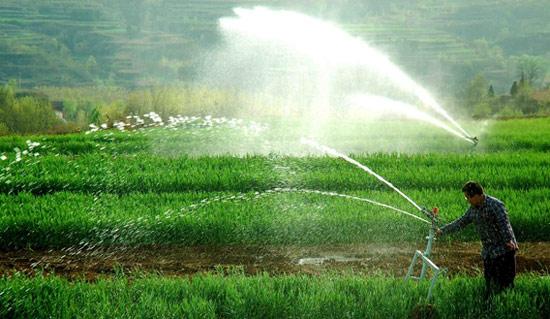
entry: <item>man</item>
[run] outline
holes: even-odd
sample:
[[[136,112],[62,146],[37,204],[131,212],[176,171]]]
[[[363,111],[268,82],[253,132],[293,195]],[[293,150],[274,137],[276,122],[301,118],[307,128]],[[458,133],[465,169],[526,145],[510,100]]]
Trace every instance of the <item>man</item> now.
[[[494,293],[509,287],[513,287],[513,283],[516,272],[516,262],[515,255],[518,247],[504,204],[497,199],[485,194],[482,187],[478,182],[470,181],[463,186],[462,190],[466,199],[471,205],[464,215],[451,223],[444,226],[436,231],[436,235],[440,236],[449,234],[462,229],[470,223],[474,223],[481,240],[483,248],[481,254],[484,264],[484,275],[486,283],[486,297],[490,296]]]

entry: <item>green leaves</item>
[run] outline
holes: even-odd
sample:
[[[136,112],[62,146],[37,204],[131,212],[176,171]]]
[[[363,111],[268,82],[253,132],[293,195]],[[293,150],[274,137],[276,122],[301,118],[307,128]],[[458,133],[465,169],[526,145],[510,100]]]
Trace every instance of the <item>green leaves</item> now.
[[[59,248],[86,245],[108,246],[113,245],[229,245],[296,244],[301,245],[415,241],[424,237],[428,229],[426,225],[394,211],[351,199],[312,193],[284,191],[238,193],[229,192],[167,193],[134,193],[125,195],[60,192],[37,197],[29,193],[0,196],[0,235],[1,249],[16,249],[21,247],[44,248]],[[505,198],[511,221],[519,241],[547,241],[550,222],[547,212],[550,207],[550,189],[546,188],[527,192],[510,189],[497,190],[494,195],[500,198]],[[407,190],[409,195],[424,202],[441,208],[441,216],[446,222],[460,216],[468,207],[457,192]],[[414,213],[409,204],[395,194],[385,191],[354,191],[352,195],[391,204],[397,207]],[[477,240],[477,235],[472,232],[462,232],[454,237],[461,240]]]
[[[329,195],[300,191],[306,189],[352,195],[373,200],[415,213],[414,208],[376,179],[340,159],[323,156],[287,156],[279,154],[253,155],[209,155],[211,150],[219,150],[229,143],[227,130],[217,128],[204,133],[200,127],[184,127],[173,131],[155,129],[143,131],[118,132],[106,131],[85,135],[14,137],[0,138],[0,149],[6,158],[0,165],[0,240],[3,249],[16,249],[20,247],[67,247],[83,245],[148,245],[303,244],[350,243],[376,241],[414,241],[425,236],[426,226],[406,216],[366,203]],[[425,153],[378,153],[351,155],[358,161],[366,164],[422,205],[440,207],[443,219],[449,221],[461,215],[467,208],[459,189],[468,178],[480,181],[488,192],[506,203],[518,240],[547,241],[550,230],[550,191],[548,187],[550,160],[538,135],[548,134],[548,119],[496,122],[487,140],[500,141],[510,149],[496,153],[480,143],[480,151]],[[473,240],[477,238],[473,232],[463,232],[454,237],[461,240]],[[428,140],[435,148],[440,147],[438,139]],[[206,154],[202,154],[201,144],[208,144]],[[41,144],[27,151],[36,141]],[[293,189],[286,193],[276,188]]]
[[[0,317],[71,317],[96,318],[100,317],[217,318],[405,318],[430,313],[442,318],[548,318],[550,282],[547,277],[520,276],[516,281],[516,288],[497,295],[487,307],[482,298],[484,282],[479,278],[456,277],[450,280],[439,281],[434,298],[429,305],[425,299],[428,283],[405,282],[400,278],[374,276],[368,277],[353,275],[324,275],[320,276],[284,275],[273,277],[262,275],[248,277],[240,274],[227,275],[210,273],[187,278],[166,278],[150,275],[143,278],[128,278],[123,276],[112,279],[100,279],[93,283],[77,280],[72,282],[53,276],[28,278],[18,275],[8,278],[0,278]]]

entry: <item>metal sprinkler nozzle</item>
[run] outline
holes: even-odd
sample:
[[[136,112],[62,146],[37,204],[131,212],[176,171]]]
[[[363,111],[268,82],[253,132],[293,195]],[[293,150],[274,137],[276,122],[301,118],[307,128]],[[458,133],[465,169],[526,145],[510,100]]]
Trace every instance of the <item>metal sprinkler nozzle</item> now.
[[[469,137],[469,138],[473,143],[475,147],[479,142],[479,139],[476,137]]]
[[[426,207],[422,207],[422,211],[430,220],[434,221],[438,218],[439,210],[437,207],[435,207],[431,210],[427,209]]]

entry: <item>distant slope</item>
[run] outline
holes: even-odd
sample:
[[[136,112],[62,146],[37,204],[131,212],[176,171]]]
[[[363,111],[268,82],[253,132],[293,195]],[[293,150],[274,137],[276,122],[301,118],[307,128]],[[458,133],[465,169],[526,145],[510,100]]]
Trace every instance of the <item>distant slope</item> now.
[[[456,88],[479,72],[483,72],[499,90],[505,90],[516,76],[512,56],[526,54],[540,56],[550,62],[550,13],[548,0],[439,1],[419,0],[376,1],[298,1],[283,0],[273,1],[178,0],[84,0],[3,0],[0,4],[0,83],[16,78],[25,87],[44,85],[66,85],[113,84],[129,87],[193,79],[196,65],[205,50],[218,43],[217,21],[220,17],[232,14],[231,8],[241,5],[250,6],[261,4],[272,7],[293,9],[336,22],[352,34],[360,37],[380,48],[407,71],[430,87],[442,90]]]

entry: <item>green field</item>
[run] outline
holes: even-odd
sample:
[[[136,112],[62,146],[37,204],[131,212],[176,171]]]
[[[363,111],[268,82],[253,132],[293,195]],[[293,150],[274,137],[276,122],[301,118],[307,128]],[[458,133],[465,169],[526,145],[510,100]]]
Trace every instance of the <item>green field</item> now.
[[[0,0],[0,318],[537,318],[550,318],[550,14],[548,0],[418,0],[306,1],[272,0]],[[450,235],[433,237],[441,227],[462,216],[470,207],[461,190],[466,181],[480,181],[486,193],[504,202],[517,242],[515,286],[487,297],[480,238],[473,225]],[[430,259],[417,258],[420,251]]]
[[[481,279],[460,277],[440,283],[438,294],[429,307],[424,302],[428,284],[418,285],[404,282],[399,278],[366,278],[352,275],[311,277],[307,276],[286,276],[272,277],[265,275],[248,277],[235,273],[223,276],[223,270],[221,274],[199,275],[190,279],[182,278],[176,279],[153,276],[130,280],[123,278],[104,280],[91,284],[82,281],[70,282],[60,278],[48,277],[0,279],[0,314],[4,317],[54,317],[61,318],[77,316],[88,318],[107,317],[218,318],[404,318],[410,317],[429,318],[545,318],[550,311],[550,280],[546,277],[523,276],[518,279],[514,290],[498,296],[488,305],[478,295],[482,293],[483,285]]]
[[[127,247],[309,245],[412,242],[422,244],[429,225],[394,211],[340,195],[349,195],[385,203],[422,217],[408,202],[370,175],[342,160],[322,154],[298,142],[304,131],[297,126],[274,121],[261,124],[244,121],[235,126],[214,118],[170,127],[159,127],[120,132],[114,129],[59,136],[9,136],[0,138],[0,250],[10,252],[27,250],[121,248]],[[478,317],[485,313],[477,295],[483,286],[480,278],[456,278],[444,281],[438,286],[431,310],[415,308],[422,303],[428,287],[401,283],[400,279],[381,276],[363,278],[356,275],[329,274],[317,277],[294,275],[249,277],[239,273],[192,276],[188,279],[159,277],[144,273],[142,278],[126,278],[120,268],[120,278],[105,278],[95,282],[69,282],[54,276],[28,278],[22,275],[4,275],[0,282],[0,316],[19,317],[70,316],[79,310],[84,317],[119,317],[150,316],[243,318],[263,314],[267,317],[405,317],[420,311],[435,311],[438,317]],[[364,125],[359,122],[334,123],[317,138],[319,142],[341,150],[386,178],[421,205],[440,207],[442,222],[457,218],[468,208],[459,188],[469,179],[481,181],[488,193],[504,201],[518,240],[522,242],[550,242],[550,156],[550,118],[470,123],[469,129],[484,127],[477,147],[429,127],[407,122],[392,122]],[[528,313],[534,318],[548,316],[549,276],[522,275],[515,289],[495,299],[491,317],[502,318]],[[479,240],[472,228],[447,239],[448,243]]]

